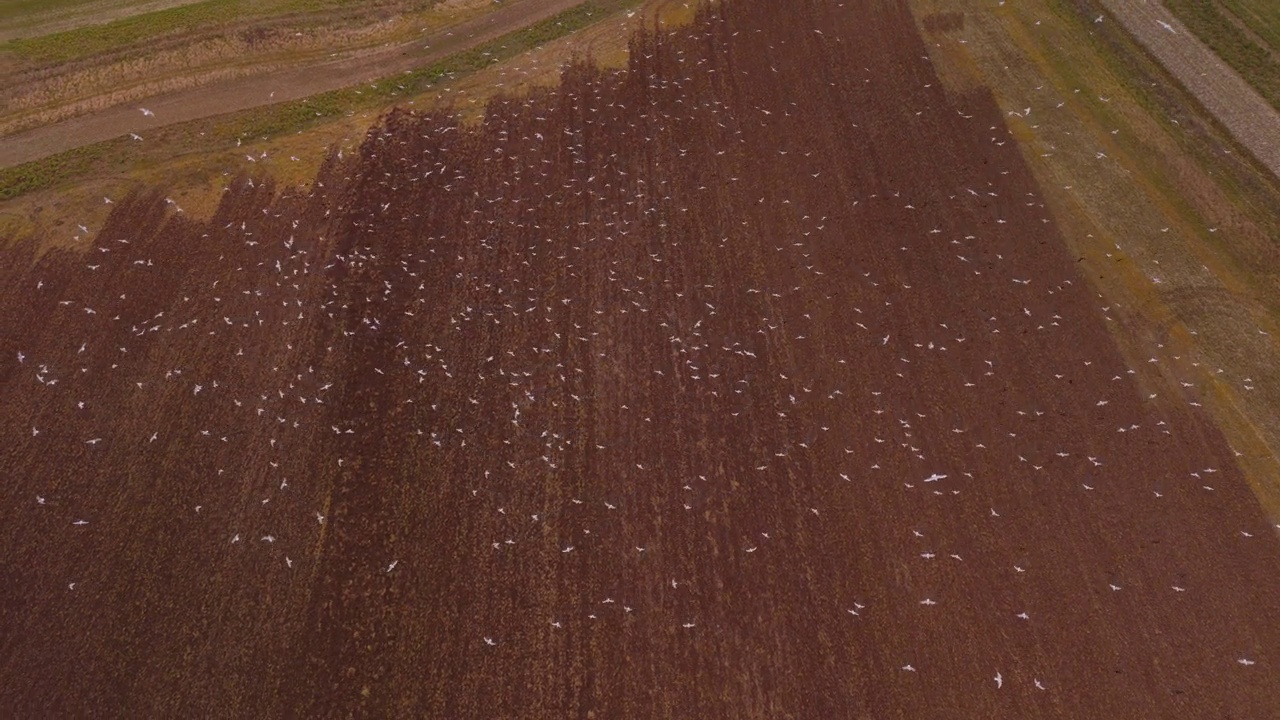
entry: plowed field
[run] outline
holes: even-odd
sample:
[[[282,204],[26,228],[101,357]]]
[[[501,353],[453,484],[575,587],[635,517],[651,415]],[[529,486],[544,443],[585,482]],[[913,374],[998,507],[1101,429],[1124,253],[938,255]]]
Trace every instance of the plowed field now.
[[[991,97],[946,95],[903,3],[727,0],[681,30],[636,35],[625,72],[571,66],[558,89],[494,102],[481,126],[460,128],[449,116],[396,113],[370,132],[357,156],[334,157],[305,193],[240,178],[208,222],[173,214],[162,193],[121,198],[87,253],[9,251],[0,264],[0,452],[6,480],[0,512],[0,708],[10,717],[1030,718],[1270,717],[1280,694],[1280,546],[1219,433],[1188,405],[1150,402],[1107,334],[1107,310],[1085,286]]]

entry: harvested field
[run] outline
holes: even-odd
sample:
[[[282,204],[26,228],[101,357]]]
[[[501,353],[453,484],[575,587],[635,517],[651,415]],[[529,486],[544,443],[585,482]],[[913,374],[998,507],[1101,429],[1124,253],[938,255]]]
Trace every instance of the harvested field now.
[[[456,717],[1268,717],[1279,691],[1280,546],[1220,434],[1191,407],[1145,398],[1104,326],[1107,311],[1086,288],[990,95],[946,95],[904,4],[725,0],[682,29],[636,36],[625,72],[570,66],[560,88],[493,102],[479,126],[460,126],[447,114],[394,113],[370,132],[358,155],[332,158],[306,193],[240,178],[208,222],[172,214],[161,191],[119,199],[88,253],[10,249],[0,266],[0,452],[9,474],[1,568],[0,711],[9,716]]]

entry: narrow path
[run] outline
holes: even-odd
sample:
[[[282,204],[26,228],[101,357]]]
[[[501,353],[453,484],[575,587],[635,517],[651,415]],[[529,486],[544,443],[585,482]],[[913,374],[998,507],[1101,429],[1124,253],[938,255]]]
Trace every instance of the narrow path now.
[[[1280,178],[1280,114],[1243,79],[1157,0],[1101,0],[1104,7],[1173,75],[1187,88],[1230,133],[1276,176]]]
[[[428,64],[542,20],[578,5],[582,0],[522,0],[505,4],[482,17],[438,30],[408,43],[378,49],[366,54],[317,65],[292,68],[170,93],[0,138],[0,167],[8,167],[134,132],[144,136],[149,129],[301,98],[315,94],[372,81]],[[155,116],[143,116],[138,107],[147,107]]]

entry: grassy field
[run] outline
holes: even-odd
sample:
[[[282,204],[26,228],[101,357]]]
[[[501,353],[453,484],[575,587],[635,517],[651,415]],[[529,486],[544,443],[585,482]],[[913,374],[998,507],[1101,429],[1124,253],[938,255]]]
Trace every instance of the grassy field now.
[[[202,31],[220,32],[229,27],[252,24],[258,28],[266,27],[272,19],[288,19],[294,27],[333,21],[327,13],[345,9],[348,16],[361,17],[380,8],[400,12],[414,12],[433,5],[436,0],[375,0],[359,3],[356,9],[341,0],[204,0],[199,2],[122,18],[105,24],[78,28],[36,37],[15,39],[0,45],[0,53],[9,55],[16,61],[38,65],[69,62],[124,49],[140,52],[148,51],[147,44],[167,36],[195,33]]]
[[[0,43],[0,84],[7,88],[0,98],[0,133],[10,134],[157,95],[290,67],[304,66],[337,57],[348,57],[393,43],[408,43],[433,28],[487,13],[494,5],[486,0],[387,0],[356,4],[327,0],[210,0],[176,5],[168,0],[152,0],[145,4],[126,3],[101,11],[104,17],[155,8],[106,22]]]
[[[0,5],[0,42],[17,37],[27,37],[47,34],[57,28],[69,25],[91,24],[96,18],[107,17],[118,13],[129,14],[139,12],[155,0],[10,0]]]
[[[1280,52],[1280,5],[1270,0],[1218,0],[1222,9],[1232,15],[1261,40],[1273,52]]]
[[[70,9],[92,4],[92,0],[11,0],[0,6],[0,22],[9,23],[20,23],[26,18],[36,17],[54,11]]]
[[[1198,37],[1208,45],[1274,106],[1280,109],[1280,4],[1259,0],[1164,0],[1164,4]]]
[[[1114,23],[1093,23],[1102,9],[1088,0],[1035,0],[1007,5],[994,12],[979,0],[913,0],[923,29],[948,83],[957,93],[990,85],[1002,106],[1012,111],[1032,107],[1030,116],[1008,118],[1071,250],[1100,297],[1117,339],[1156,402],[1197,403],[1227,434],[1259,497],[1273,515],[1280,518],[1280,472],[1273,449],[1280,449],[1280,351],[1271,339],[1280,334],[1280,286],[1275,282],[1280,260],[1272,238],[1280,236],[1280,187]]]

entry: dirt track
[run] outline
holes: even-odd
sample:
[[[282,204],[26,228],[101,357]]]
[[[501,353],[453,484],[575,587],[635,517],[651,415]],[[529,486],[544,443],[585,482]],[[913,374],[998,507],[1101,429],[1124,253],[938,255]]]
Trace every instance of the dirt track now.
[[[1191,32],[1157,0],[1101,0],[1102,4],[1216,119],[1276,177],[1280,178],[1280,113],[1261,96],[1229,66]]]
[[[161,196],[122,201],[86,255],[49,254],[33,265],[18,249],[0,262],[0,457],[10,474],[1,514],[0,604],[7,627],[0,656],[0,711],[9,716],[440,717],[1030,718],[1267,717],[1279,692],[1280,547],[1218,433],[1191,412],[1163,413],[1140,397],[989,96],[946,97],[903,6],[735,0],[677,35],[636,38],[629,73],[568,72],[562,89],[495,105],[481,128],[461,131],[448,118],[398,115],[371,132],[359,156],[326,166],[312,196],[274,199],[270,188],[238,182],[208,224],[166,218]]]
[[[134,132],[141,134],[158,127],[301,98],[380,79],[430,63],[540,21],[579,4],[582,0],[522,0],[505,4],[479,18],[434,32],[406,44],[376,49],[354,57],[214,83],[206,86],[162,95],[0,138],[0,167],[8,167]],[[155,116],[143,116],[138,107],[150,109]]]

